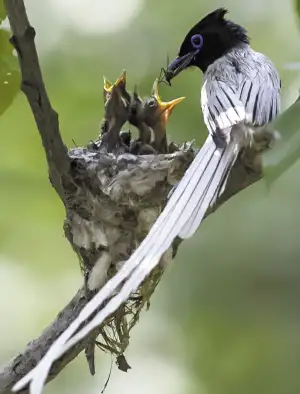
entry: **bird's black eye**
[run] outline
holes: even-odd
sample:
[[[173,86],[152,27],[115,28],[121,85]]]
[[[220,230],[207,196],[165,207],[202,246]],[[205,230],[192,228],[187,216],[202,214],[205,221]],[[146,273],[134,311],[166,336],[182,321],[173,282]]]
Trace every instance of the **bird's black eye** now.
[[[148,107],[154,107],[156,104],[156,100],[152,98],[149,98],[146,103]]]
[[[201,34],[196,34],[191,37],[191,43],[194,48],[198,50],[200,50],[202,48],[203,44],[203,38]]]

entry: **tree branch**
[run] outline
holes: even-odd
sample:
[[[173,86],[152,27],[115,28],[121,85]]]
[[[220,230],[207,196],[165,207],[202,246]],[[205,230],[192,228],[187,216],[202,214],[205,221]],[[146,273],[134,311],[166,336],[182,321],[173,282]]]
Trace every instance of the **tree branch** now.
[[[62,140],[59,129],[58,115],[52,108],[46,91],[41,72],[36,48],[34,43],[35,31],[28,20],[23,0],[4,0],[5,5],[8,17],[13,34],[11,41],[17,51],[22,77],[21,89],[25,94],[30,105],[42,140],[46,155],[49,171],[50,180],[61,198],[64,202],[64,194],[61,185],[61,178],[68,170],[70,161],[67,154],[67,149]]]

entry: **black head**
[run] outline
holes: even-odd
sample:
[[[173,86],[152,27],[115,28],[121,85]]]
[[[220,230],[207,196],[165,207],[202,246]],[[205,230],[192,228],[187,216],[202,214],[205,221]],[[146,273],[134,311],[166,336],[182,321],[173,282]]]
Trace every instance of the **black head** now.
[[[228,11],[224,8],[220,8],[209,14],[196,24],[187,34],[182,43],[177,57],[168,67],[164,76],[168,82],[183,70],[191,66],[196,66],[205,72],[208,66],[234,48],[242,44],[249,44],[249,39],[246,30],[242,27],[224,18]]]

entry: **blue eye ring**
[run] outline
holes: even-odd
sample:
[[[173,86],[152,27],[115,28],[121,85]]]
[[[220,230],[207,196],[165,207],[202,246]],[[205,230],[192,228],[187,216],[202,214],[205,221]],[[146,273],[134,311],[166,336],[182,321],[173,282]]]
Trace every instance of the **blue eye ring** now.
[[[198,50],[200,50],[202,48],[203,44],[203,36],[200,34],[196,34],[191,37],[191,43],[194,48]]]

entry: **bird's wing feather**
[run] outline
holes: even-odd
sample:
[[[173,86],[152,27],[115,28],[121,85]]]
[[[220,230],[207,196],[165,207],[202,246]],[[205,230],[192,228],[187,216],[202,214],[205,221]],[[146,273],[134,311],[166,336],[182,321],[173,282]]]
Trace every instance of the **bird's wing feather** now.
[[[246,115],[245,108],[238,96],[235,90],[222,81],[214,79],[207,79],[204,84],[201,91],[201,104],[204,121],[210,133],[214,134],[218,132],[230,132],[232,126],[238,123],[242,123],[245,119]]]
[[[280,113],[280,92],[281,84],[279,76],[272,62],[263,54],[255,52],[248,48],[247,51],[230,54],[222,60],[215,62],[208,70],[205,76],[205,81],[201,93],[201,104],[203,113],[204,121],[211,134],[221,133],[223,135],[230,132],[233,125],[244,122],[254,127],[258,126],[262,126],[273,120]],[[238,55],[239,70],[237,71],[235,67],[235,61]]]
[[[265,64],[265,69],[263,73],[257,71],[253,77],[254,78],[241,80],[239,84],[238,94],[241,101],[244,104],[246,113],[246,123],[256,126],[262,126],[267,124],[275,118],[280,113],[280,79],[275,69]]]

